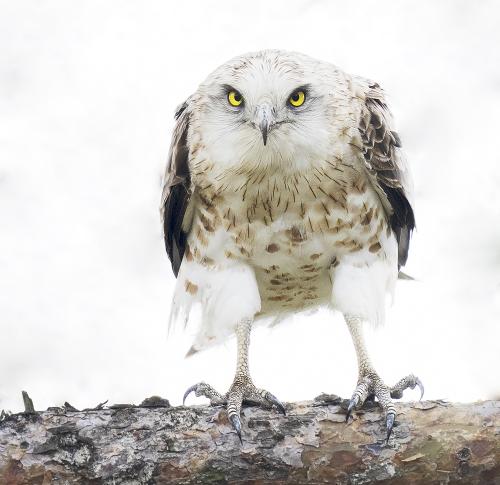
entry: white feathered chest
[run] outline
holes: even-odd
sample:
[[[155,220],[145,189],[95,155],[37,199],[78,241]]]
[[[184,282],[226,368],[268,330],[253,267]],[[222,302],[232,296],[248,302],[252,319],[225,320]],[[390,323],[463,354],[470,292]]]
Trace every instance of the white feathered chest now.
[[[363,172],[355,166],[359,164],[353,151],[350,155],[334,156],[313,170],[287,177],[279,173],[263,174],[252,181],[251,175],[238,186],[221,190],[225,185],[224,177],[215,177],[208,164],[194,161],[193,181],[195,188],[193,199],[191,228],[186,249],[185,262],[181,267],[176,298],[189,306],[195,301],[201,301],[206,310],[212,307],[210,300],[217,300],[217,307],[210,311],[205,310],[205,320],[211,322],[210,314],[219,320],[204,326],[211,329],[213,341],[217,340],[223,327],[231,328],[232,317],[225,325],[223,315],[234,316],[232,299],[244,307],[252,301],[251,311],[258,307],[258,315],[265,316],[300,310],[331,302],[337,271],[341,271],[340,284],[345,287],[338,293],[366,291],[370,288],[346,286],[344,274],[346,265],[356,271],[376,268],[376,278],[383,267],[379,293],[385,293],[390,287],[387,270],[394,276],[397,256],[396,243],[380,201]],[[374,296],[368,304],[370,313],[384,312]],[[203,348],[209,341],[197,345]],[[223,273],[225,281],[218,281]],[[203,339],[209,338],[203,331]]]

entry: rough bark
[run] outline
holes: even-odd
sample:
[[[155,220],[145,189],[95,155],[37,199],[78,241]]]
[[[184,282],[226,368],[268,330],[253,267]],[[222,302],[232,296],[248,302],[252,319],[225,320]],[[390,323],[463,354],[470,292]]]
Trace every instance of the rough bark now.
[[[0,484],[155,484],[286,484],[362,484],[377,483],[400,484],[500,484],[500,402],[490,401],[471,404],[450,404],[440,401],[426,401],[399,405],[398,423],[388,444],[384,440],[384,420],[379,408],[373,404],[356,413],[352,422],[345,424],[345,402],[334,396],[323,395],[310,402],[288,404],[286,418],[270,411],[248,406],[242,411],[243,445],[232,430],[223,407],[168,407],[168,401],[152,399],[139,406],[98,407],[92,410],[77,411],[69,405],[35,413],[23,413],[4,417],[0,423]]]

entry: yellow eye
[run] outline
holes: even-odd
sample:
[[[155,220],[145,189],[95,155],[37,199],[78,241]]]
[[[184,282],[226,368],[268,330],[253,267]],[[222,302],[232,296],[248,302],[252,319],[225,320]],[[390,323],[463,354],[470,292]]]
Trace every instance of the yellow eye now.
[[[299,107],[304,104],[305,98],[305,92],[301,90],[297,90],[299,91],[296,91],[291,95],[289,99],[289,103],[294,107]]]
[[[243,98],[239,92],[233,90],[228,92],[228,98],[229,104],[235,107],[239,107],[242,103],[243,102]]]

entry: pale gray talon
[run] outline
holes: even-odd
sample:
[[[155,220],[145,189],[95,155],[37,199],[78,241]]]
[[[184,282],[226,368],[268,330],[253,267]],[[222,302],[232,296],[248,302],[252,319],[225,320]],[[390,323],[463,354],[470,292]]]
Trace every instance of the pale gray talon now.
[[[191,392],[196,391],[198,384],[197,384],[190,386],[185,392],[183,396],[183,406],[185,406],[185,401],[187,397],[188,397]]]
[[[346,422],[348,422],[352,412],[358,405],[359,401],[359,397],[358,395],[354,395],[351,399],[349,403],[346,415]]]
[[[241,445],[242,443],[241,426],[241,422],[240,417],[236,414],[229,414],[229,419],[239,438]]]
[[[386,426],[387,430],[386,443],[387,444],[391,435],[394,423],[395,417],[395,413],[391,412],[388,412],[386,418]]]
[[[423,384],[419,378],[417,376],[416,381],[416,386],[418,386],[420,390],[421,393],[419,401],[420,400],[422,400],[424,393],[424,388]]]

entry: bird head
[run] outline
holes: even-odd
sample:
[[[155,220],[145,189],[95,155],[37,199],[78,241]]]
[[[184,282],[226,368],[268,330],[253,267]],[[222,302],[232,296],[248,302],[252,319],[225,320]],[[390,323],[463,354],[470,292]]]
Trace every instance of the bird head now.
[[[257,166],[261,168],[268,167],[289,172],[306,169],[319,160],[324,160],[328,150],[332,112],[332,78],[338,73],[333,66],[310,58],[302,54],[273,50],[258,52],[237,57],[215,70],[200,87],[194,98],[195,106],[193,114],[195,127],[211,160],[222,168],[250,169]]]

